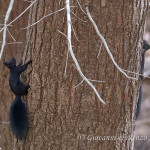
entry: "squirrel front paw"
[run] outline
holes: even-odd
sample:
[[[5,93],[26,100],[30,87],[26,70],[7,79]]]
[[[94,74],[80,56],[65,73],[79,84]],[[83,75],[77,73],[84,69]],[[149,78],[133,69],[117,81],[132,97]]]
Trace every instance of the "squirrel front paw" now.
[[[30,60],[27,62],[28,64],[32,63],[32,60]]]
[[[26,85],[26,88],[29,89],[30,87],[30,85]]]

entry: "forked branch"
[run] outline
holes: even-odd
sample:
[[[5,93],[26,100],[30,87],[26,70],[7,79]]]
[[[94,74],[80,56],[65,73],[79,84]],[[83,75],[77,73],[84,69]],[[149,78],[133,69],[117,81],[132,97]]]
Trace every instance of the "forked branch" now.
[[[91,21],[96,31],[96,32],[102,41],[111,59],[114,64],[120,72],[124,74],[127,78],[137,80],[139,79],[135,78],[129,76],[124,72],[122,68],[120,68],[114,59],[114,58],[110,50],[106,41],[100,32],[98,28],[91,15],[89,11],[88,6],[86,6],[86,11],[90,21]]]
[[[105,104],[105,103],[101,97],[100,96],[95,87],[84,75],[76,58],[73,51],[71,41],[71,22],[70,7],[70,0],[66,0],[66,4],[67,16],[67,32],[68,46],[69,51],[74,62],[79,73],[83,79],[83,81],[87,82],[89,84],[96,94],[98,98],[101,102]]]

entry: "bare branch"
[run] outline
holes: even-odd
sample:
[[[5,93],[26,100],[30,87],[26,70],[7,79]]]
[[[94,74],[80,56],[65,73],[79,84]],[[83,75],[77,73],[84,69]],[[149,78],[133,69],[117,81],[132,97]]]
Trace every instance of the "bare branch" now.
[[[72,24],[72,29],[76,39],[77,39],[78,42],[79,40],[74,29],[73,25]]]
[[[7,30],[12,39],[16,42],[16,40],[11,33],[7,27]]]
[[[136,75],[139,75],[145,78],[150,78],[149,76],[146,76],[142,74],[130,71],[123,69],[122,70]]]
[[[66,61],[65,68],[64,76],[66,76],[67,68],[68,61],[69,55],[69,51],[68,49]]]
[[[105,103],[100,96],[93,84],[86,78],[82,72],[82,71],[76,58],[73,51],[71,41],[71,22],[70,7],[70,0],[66,0],[67,17],[67,28],[68,26],[67,34],[68,44],[68,48],[72,57],[73,60],[75,64],[77,69],[84,81],[86,81],[92,88],[96,94],[98,98],[101,102],[105,104]]]
[[[97,58],[98,58],[101,52],[102,44],[103,43],[101,43],[98,54],[97,53]]]
[[[77,2],[79,6],[83,13],[87,15],[86,13],[81,6],[78,0],[77,1]]]
[[[84,22],[88,22],[86,21],[85,21],[78,17],[74,12],[70,10],[73,15],[81,21]]]
[[[34,3],[38,0],[36,0],[32,2],[21,14],[8,24],[7,26],[9,26],[22,16]],[[1,33],[4,29],[4,26],[0,31]]]
[[[74,88],[76,88],[81,84],[82,84],[84,80],[83,80],[77,84]]]
[[[97,80],[89,79],[88,78],[89,81],[102,83],[107,82],[105,81]]]
[[[100,31],[99,31],[97,26],[90,14],[88,7],[86,7],[86,11],[90,21],[91,21],[96,31],[96,32],[102,41],[111,59],[114,64],[118,69],[121,73],[123,73],[127,78],[137,80],[139,79],[135,78],[134,78],[127,75],[118,65],[114,59],[113,55],[111,53],[106,41],[102,35],[101,35]]]
[[[11,12],[14,2],[14,0],[11,0],[7,11],[6,14],[4,23],[4,27],[2,28],[4,28],[3,35],[3,43],[1,49],[0,56],[0,60],[1,60],[4,49],[6,42],[6,36],[7,26],[7,22],[9,18]]]
[[[47,15],[43,17],[36,22],[22,29],[26,29],[35,25],[41,21],[45,18],[50,16],[65,9],[66,8],[62,8],[58,10]]]
[[[8,122],[0,121],[0,124],[10,124],[10,122]]]
[[[16,44],[22,44],[24,42],[12,42],[8,43],[4,43],[7,44],[11,44],[9,45]],[[2,43],[4,42],[0,41],[1,44],[4,44]]]

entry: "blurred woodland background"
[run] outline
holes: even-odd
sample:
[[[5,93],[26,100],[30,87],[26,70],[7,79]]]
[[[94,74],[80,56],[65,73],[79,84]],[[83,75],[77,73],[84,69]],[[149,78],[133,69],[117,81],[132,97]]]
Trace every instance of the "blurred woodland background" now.
[[[148,136],[146,137],[150,139],[150,78],[146,77],[143,81],[143,97],[142,102],[140,115],[135,124],[135,135],[138,136]],[[6,69],[7,72],[3,72],[1,78],[0,76],[0,81],[3,81],[4,85],[4,86],[8,86],[6,87],[0,86],[0,95],[1,99],[0,106],[1,114],[7,119],[5,120],[2,118],[0,118],[1,120],[6,121],[8,121],[8,114],[8,110],[12,101],[12,99],[14,99],[13,95],[10,91],[10,90],[6,92],[6,91],[2,90],[8,88],[9,90],[8,83],[6,84],[5,82],[8,82],[8,76],[7,79],[8,74],[8,70]],[[28,16],[28,12],[22,17],[21,17],[19,21],[21,22],[19,26],[15,25],[14,24],[15,28],[12,27],[10,31],[13,35],[15,35],[17,41],[22,41],[24,45],[25,43],[25,38],[26,31],[24,30],[16,30],[16,29],[27,26]],[[20,47],[24,47],[24,46],[17,44],[19,45],[7,45],[6,49],[9,49],[9,54],[8,51],[4,54],[3,63],[4,61],[4,57],[6,61],[7,60],[15,54],[16,59],[17,58],[22,58],[23,53],[23,49]],[[14,10],[10,18],[14,18],[14,16],[18,16],[28,5],[28,2],[24,3],[24,1],[18,1],[18,2],[14,4]],[[149,150],[150,148],[150,140],[136,140],[135,142],[135,146],[134,150]],[[150,77],[150,50],[146,52],[145,58],[145,62],[144,75]],[[147,16],[147,20],[145,33],[143,36],[144,39],[150,43],[150,7]],[[2,1],[4,0],[0,1],[0,20],[3,20],[3,17],[7,9],[7,8],[9,1]],[[4,133],[5,135],[11,132],[8,127],[7,125],[1,125],[0,132],[0,133]],[[7,141],[8,143],[12,143],[10,141],[14,138],[2,135],[3,137],[0,142],[0,143],[4,143],[4,141]],[[0,67],[1,71],[3,69],[4,71],[4,67],[2,64]],[[8,35],[8,43],[10,37]],[[6,98],[7,96],[7,100],[6,102]],[[2,80],[6,79],[5,81]]]

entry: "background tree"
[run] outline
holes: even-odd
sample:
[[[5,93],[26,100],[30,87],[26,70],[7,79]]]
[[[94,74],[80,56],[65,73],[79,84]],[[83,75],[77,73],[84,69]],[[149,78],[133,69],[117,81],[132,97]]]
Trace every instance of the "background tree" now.
[[[25,61],[32,59],[33,63],[31,69],[27,71],[27,78],[26,83],[31,84],[31,89],[25,99],[27,105],[29,116],[29,130],[27,138],[24,142],[18,142],[15,146],[19,149],[104,149],[126,149],[133,149],[133,141],[129,140],[96,140],[96,137],[105,136],[124,136],[129,137],[133,135],[137,97],[138,97],[138,81],[127,78],[116,69],[105,49],[103,45],[99,56],[97,57],[101,43],[102,43],[95,31],[92,24],[80,8],[77,1],[71,1],[70,5],[78,7],[71,7],[71,9],[79,18],[77,18],[72,14],[72,24],[79,40],[72,34],[72,44],[75,55],[85,76],[90,79],[107,81],[104,83],[93,83],[107,105],[101,103],[89,85],[85,82],[74,88],[82,79],[76,68],[72,59],[69,54],[66,77],[64,75],[66,58],[68,49],[66,37],[59,33],[58,30],[67,34],[66,9],[43,20],[27,30],[26,43],[24,54]],[[90,2],[89,1],[81,2],[81,5],[85,12],[85,6],[88,6],[92,16],[102,34],[105,38],[115,59],[120,67],[127,70],[135,72],[139,72],[140,64],[140,58],[142,46],[142,38],[145,20],[148,4],[147,0],[145,1],[140,0],[124,1],[119,2],[116,0],[111,1],[103,0],[94,0]],[[37,1],[31,8],[28,23],[32,24],[48,14],[62,8],[66,5],[64,1]],[[132,74],[128,73],[130,76],[139,77]],[[81,21],[80,19],[87,21]]]

